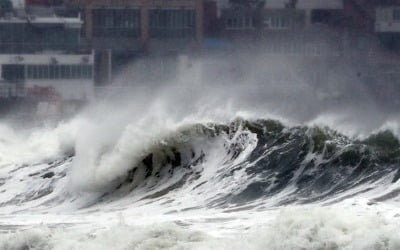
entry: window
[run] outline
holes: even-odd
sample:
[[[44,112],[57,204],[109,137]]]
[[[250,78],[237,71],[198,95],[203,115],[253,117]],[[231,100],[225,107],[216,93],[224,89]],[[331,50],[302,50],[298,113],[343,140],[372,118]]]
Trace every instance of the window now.
[[[95,9],[93,11],[94,31],[93,29],[94,36],[99,37],[138,37],[140,34],[140,11],[137,9]]]
[[[75,48],[79,45],[80,32],[80,28],[68,28],[63,25],[65,24],[45,23],[31,23],[27,22],[13,23],[6,22],[0,24],[0,51],[10,53],[18,53],[48,50],[63,50]]]
[[[195,34],[195,11],[191,9],[155,9],[149,11],[150,21],[150,37],[155,38],[178,38],[193,37]]]
[[[250,29],[254,27],[254,22],[252,17],[250,16],[239,16],[235,17],[231,17],[226,19],[226,28],[229,29]]]
[[[330,10],[320,9],[316,9],[311,11],[311,23],[332,24],[339,24],[339,23],[341,16],[340,12],[337,10]]]
[[[27,65],[27,78],[30,79],[92,79],[92,65]]]
[[[21,50],[24,43],[25,25],[24,23],[11,23],[5,22],[7,23],[1,23],[0,26],[0,48],[1,52],[5,52],[10,53],[18,52]]]
[[[288,29],[290,25],[290,21],[288,18],[284,17],[265,17],[264,20],[264,27],[268,29]]]
[[[400,21],[400,9],[394,9],[393,12],[393,20],[398,21]]]
[[[8,64],[4,64],[6,65],[2,65],[1,75],[3,79],[11,81],[17,81],[22,80],[25,78],[25,74],[24,69],[25,71],[24,65]]]
[[[253,27],[253,19],[250,17],[245,17],[245,26],[246,28],[250,28]]]

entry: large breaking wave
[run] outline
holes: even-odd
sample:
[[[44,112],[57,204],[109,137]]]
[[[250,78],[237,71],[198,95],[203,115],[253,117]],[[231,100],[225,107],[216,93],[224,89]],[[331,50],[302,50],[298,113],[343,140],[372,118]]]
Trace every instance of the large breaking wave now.
[[[375,98],[360,77],[359,69],[354,69],[345,63],[334,66],[331,62],[319,69],[301,58],[277,58],[264,55],[256,49],[250,54],[223,55],[219,58],[203,58],[180,65],[176,78],[160,82],[137,82],[138,70],[128,68],[104,94],[74,117],[67,121],[57,122],[39,121],[40,126],[30,122],[9,123],[2,118],[0,125],[0,249],[193,249],[400,249],[400,213],[398,209],[400,189],[400,165],[399,118],[395,98],[389,101]],[[307,71],[318,78],[318,82],[309,81]],[[325,72],[333,72],[324,77]]]
[[[99,202],[110,202],[125,197],[135,200],[169,199],[178,192],[185,192],[198,199],[197,206],[225,208],[259,203],[270,206],[280,206],[294,203],[298,204],[318,202],[335,202],[385,186],[386,192],[374,197],[373,201],[383,201],[395,198],[400,190],[396,188],[391,189],[400,177],[400,144],[398,138],[389,130],[377,132],[363,139],[352,139],[328,127],[308,126],[300,126],[288,127],[275,120],[251,120],[237,119],[231,122],[223,124],[218,123],[188,124],[152,135],[150,139],[137,138],[135,133],[128,132],[111,145],[101,145],[97,149],[89,148],[80,151],[65,149],[60,157],[35,164],[11,164],[3,166],[0,190],[2,207],[15,204],[19,206],[32,202],[42,206],[63,202],[69,197],[73,200],[79,200],[79,192],[88,190],[96,194]],[[16,182],[22,183],[18,189],[11,188]]]
[[[287,126],[276,120],[248,120],[239,118],[227,123],[188,123],[157,132],[146,125],[140,129],[127,127],[119,138],[90,148],[74,147],[64,139],[55,152],[41,159],[35,159],[36,163],[4,163],[1,168],[0,191],[0,202],[3,230],[9,232],[14,227],[30,228],[44,216],[52,222],[38,228],[3,236],[2,249],[62,249],[79,248],[107,249],[115,237],[122,237],[117,248],[149,249],[163,248],[272,249],[397,249],[400,243],[398,235],[390,232],[400,227],[387,221],[387,217],[368,211],[359,221],[357,212],[351,212],[339,205],[350,200],[353,206],[362,208],[383,202],[397,202],[400,189],[397,181],[400,177],[400,141],[391,130],[378,131],[362,139],[351,138],[327,127],[315,126]],[[266,215],[259,228],[248,227],[249,231],[240,242],[235,243],[208,235],[201,230],[184,230],[179,226],[189,227],[199,220],[206,223],[230,221],[227,227],[240,228],[231,225],[242,216],[251,222]],[[133,216],[139,224],[162,223],[161,215],[168,223],[149,227],[132,227],[120,221],[116,228],[91,234],[78,235],[58,225],[89,230],[91,224],[96,224],[96,216],[104,216],[107,223],[114,220],[116,212],[124,216]],[[144,129],[149,129],[149,133],[138,138]],[[143,223],[143,213],[150,214]],[[279,212],[275,209],[289,207]],[[262,234],[262,240],[254,240]],[[374,234],[375,239],[365,235]],[[303,208],[299,205],[312,206]]]

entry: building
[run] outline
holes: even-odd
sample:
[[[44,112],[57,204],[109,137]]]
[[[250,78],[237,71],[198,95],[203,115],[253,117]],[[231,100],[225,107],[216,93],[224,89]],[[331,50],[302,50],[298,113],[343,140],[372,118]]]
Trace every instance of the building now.
[[[39,17],[27,15],[22,17],[7,17],[0,19],[0,53],[5,54],[38,53],[48,51],[62,51],[70,53],[80,51],[82,42],[80,33],[83,23],[80,18],[45,17]]]
[[[383,45],[387,48],[391,50],[400,51],[400,1],[398,1],[397,4],[393,2],[392,4],[380,5],[377,6],[375,16],[374,30],[378,35]]]
[[[59,96],[64,100],[87,100],[93,98],[93,82],[92,75],[93,55],[66,55],[54,53],[48,54],[0,54],[1,74],[2,83],[14,84],[13,89],[23,92],[28,92],[36,87],[45,87],[54,89]]]
[[[114,74],[130,62],[144,55],[163,57],[177,56],[182,53],[191,53],[199,49],[203,34],[202,13],[202,0],[156,0],[152,1],[142,0],[95,0],[91,1],[79,0],[66,0],[66,6],[80,10],[85,21],[85,36],[88,43],[95,51],[96,59],[96,80],[98,84],[110,82]]]
[[[46,98],[61,102],[78,101],[83,102],[92,99],[94,95],[94,86],[93,75],[94,55],[82,46],[81,30],[83,23],[80,17],[71,18],[55,17],[38,17],[26,15],[22,16],[7,16],[0,19],[0,77],[2,98],[22,97],[32,99],[38,102],[45,101]],[[50,96],[38,95],[39,89],[47,89]]]
[[[306,25],[310,25],[318,23],[327,23],[338,22],[337,18],[341,19],[342,13],[344,6],[343,0],[332,0],[328,1],[314,0],[268,0],[262,5],[262,9],[271,10],[294,9],[300,11],[304,13],[304,22]],[[218,0],[220,8],[218,12],[223,13],[223,11],[228,9],[241,7],[230,4],[228,0]]]
[[[268,0],[261,4],[257,5],[223,4],[224,8],[220,10],[220,18],[223,24],[219,39],[229,40],[238,51],[246,50],[255,55],[260,54],[272,61],[281,62],[291,62],[287,65],[296,65],[296,79],[287,79],[288,75],[287,68],[283,67],[277,67],[267,80],[278,83],[282,81],[301,81],[313,83],[316,92],[327,92],[328,87],[320,83],[333,83],[337,73],[344,69],[346,64],[338,62],[343,58],[345,34],[344,2],[340,0],[323,1],[319,0],[300,0],[296,1],[286,0]],[[234,72],[246,71],[246,65],[241,65],[239,61],[234,67]]]
[[[342,45],[342,40],[343,6],[342,1],[325,1],[325,2],[313,0],[294,1],[282,0],[270,0],[260,7],[246,7],[238,5],[232,5],[228,8],[221,10],[221,18],[224,24],[223,32],[224,36],[236,41],[238,45],[243,44],[246,46],[250,42],[242,40],[250,39],[253,45],[252,46],[271,54],[300,55],[320,56],[323,55],[338,55]]]

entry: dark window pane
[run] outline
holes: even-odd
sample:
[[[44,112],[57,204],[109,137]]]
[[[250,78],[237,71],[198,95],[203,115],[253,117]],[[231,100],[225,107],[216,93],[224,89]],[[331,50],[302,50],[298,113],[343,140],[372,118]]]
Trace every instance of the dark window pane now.
[[[138,37],[140,34],[140,11],[137,9],[97,9],[93,11],[93,15],[94,25],[93,30],[94,36],[99,37],[107,37],[111,36],[118,37]]]
[[[195,33],[195,10],[175,9],[158,9],[149,11],[150,21],[150,36],[154,38],[164,38],[162,37],[171,38],[180,38],[193,37]]]

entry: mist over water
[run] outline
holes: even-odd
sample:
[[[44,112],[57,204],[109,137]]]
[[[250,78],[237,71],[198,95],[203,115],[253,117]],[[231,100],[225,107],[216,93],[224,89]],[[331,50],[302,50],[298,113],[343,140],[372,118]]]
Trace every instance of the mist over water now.
[[[174,120],[195,119],[214,119],[231,120],[238,116],[249,118],[277,118],[293,124],[321,124],[338,129],[348,127],[349,131],[340,131],[351,136],[362,133],[367,134],[383,126],[387,123],[398,119],[398,112],[393,106],[397,98],[381,100],[376,96],[379,89],[368,85],[362,77],[366,69],[362,69],[343,58],[339,57],[337,62],[324,63],[323,56],[312,62],[308,57],[272,55],[259,52],[255,53],[235,51],[216,55],[204,56],[200,58],[181,57],[176,75],[171,76],[166,80],[157,79],[157,71],[150,73],[138,66],[144,63],[140,60],[127,67],[115,80],[113,85],[114,89],[106,94],[105,106],[110,106],[119,112],[133,112],[135,116],[150,115],[164,115]],[[152,79],[137,79],[136,75],[150,75]]]
[[[104,89],[97,99],[72,118],[30,126],[26,124],[16,126],[11,120],[0,123],[0,249],[269,249],[396,249],[400,247],[398,206],[400,148],[398,115],[393,106],[379,100],[359,76],[360,69],[353,69],[347,64],[314,65],[299,57],[268,56],[261,53],[236,53],[193,58],[179,57],[177,71],[166,80],[157,77],[159,72],[140,68],[153,62],[138,60],[123,70],[108,89]],[[322,75],[321,81],[313,81],[312,75]]]

